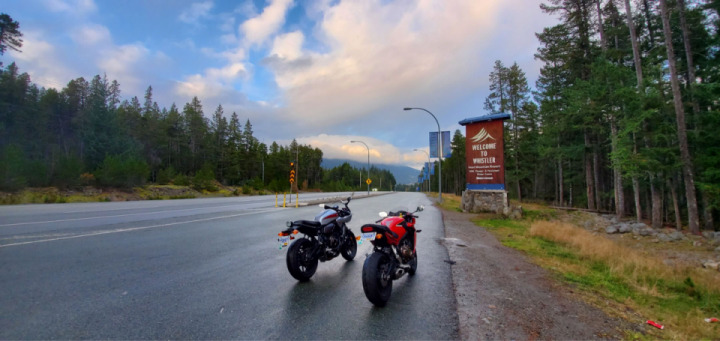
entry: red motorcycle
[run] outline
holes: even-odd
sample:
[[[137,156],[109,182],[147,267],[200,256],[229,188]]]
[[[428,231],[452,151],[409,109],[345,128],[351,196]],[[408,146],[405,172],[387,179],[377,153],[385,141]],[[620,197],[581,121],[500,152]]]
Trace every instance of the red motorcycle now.
[[[373,246],[373,251],[366,259],[363,266],[362,277],[363,288],[366,296],[374,305],[382,307],[386,305],[391,295],[392,289],[392,281],[400,278],[406,274],[414,275],[417,268],[416,237],[421,230],[415,228],[416,213],[423,210],[423,206],[419,206],[413,213],[402,210],[395,212],[380,212],[381,219],[374,224],[366,224],[361,227],[361,234],[358,238],[359,245],[364,241],[370,241]]]

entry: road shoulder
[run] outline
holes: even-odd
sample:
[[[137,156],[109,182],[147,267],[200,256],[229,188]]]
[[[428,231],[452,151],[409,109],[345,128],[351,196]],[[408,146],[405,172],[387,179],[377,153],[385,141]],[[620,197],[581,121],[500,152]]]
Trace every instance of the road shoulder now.
[[[553,280],[545,270],[531,263],[522,253],[504,246],[491,234],[471,221],[472,214],[442,210],[446,237],[444,242],[448,250],[451,260],[455,262],[452,268],[453,283],[460,325],[460,336],[464,340],[527,339],[623,339],[623,330],[631,329],[631,325],[622,319],[610,317],[601,310],[573,297],[571,287]]]

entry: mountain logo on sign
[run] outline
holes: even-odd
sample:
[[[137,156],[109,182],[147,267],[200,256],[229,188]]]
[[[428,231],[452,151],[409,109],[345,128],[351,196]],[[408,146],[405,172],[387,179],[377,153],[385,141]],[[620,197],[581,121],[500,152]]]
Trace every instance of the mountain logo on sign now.
[[[480,143],[488,139],[496,140],[484,129],[486,128],[482,128],[478,134],[471,138],[472,141],[476,143]]]

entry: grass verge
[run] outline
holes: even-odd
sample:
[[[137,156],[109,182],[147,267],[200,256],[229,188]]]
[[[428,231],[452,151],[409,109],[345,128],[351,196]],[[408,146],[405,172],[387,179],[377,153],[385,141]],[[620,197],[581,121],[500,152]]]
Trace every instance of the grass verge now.
[[[720,323],[706,323],[704,319],[710,317],[720,317],[720,272],[681,264],[666,265],[655,255],[641,252],[621,245],[614,241],[570,223],[554,220],[558,215],[565,214],[540,205],[524,205],[523,220],[509,220],[490,214],[477,216],[473,221],[494,234],[503,245],[523,251],[537,264],[549,270],[559,279],[575,286],[585,299],[613,315],[638,320],[653,320],[664,325],[665,330],[658,330],[648,326],[647,335],[627,334],[628,339],[672,339],[689,340],[716,339],[720,336]],[[444,196],[445,201],[441,206],[446,209],[454,209],[460,205],[458,199],[457,204]],[[635,311],[633,316],[628,315],[628,311]]]

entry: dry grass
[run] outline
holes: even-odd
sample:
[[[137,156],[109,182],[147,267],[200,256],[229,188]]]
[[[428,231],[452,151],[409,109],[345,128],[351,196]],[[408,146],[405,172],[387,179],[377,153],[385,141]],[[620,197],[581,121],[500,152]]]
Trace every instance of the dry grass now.
[[[609,265],[611,272],[619,274],[631,274],[633,279],[638,280],[642,278],[653,277],[668,279],[683,280],[691,275],[695,283],[712,289],[720,294],[720,285],[718,274],[708,271],[697,271],[697,268],[683,264],[677,264],[673,266],[668,266],[658,259],[620,245],[608,239],[601,238],[589,231],[579,228],[567,223],[544,221],[539,221],[532,224],[530,230],[530,235],[540,237],[574,247],[578,250],[579,254],[590,259],[604,262]],[[641,286],[637,288],[647,292],[652,292],[656,290],[653,285],[648,286]]]
[[[623,303],[644,316],[660,321],[667,326],[663,333],[655,335],[670,339],[717,339],[720,335],[720,328],[703,320],[709,312],[717,312],[720,308],[720,274],[716,271],[711,271],[683,264],[667,265],[657,258],[639,251],[622,246],[611,240],[602,237],[568,223],[544,221],[536,221],[531,224],[529,235],[557,243],[572,249],[583,262],[604,264],[610,276],[630,289]],[[549,264],[556,263],[563,273],[573,273],[577,276],[584,276],[583,271],[572,266],[560,264],[559,260],[545,259],[542,263]],[[592,283],[591,285],[603,289],[603,285]],[[610,292],[614,288],[605,288]]]

